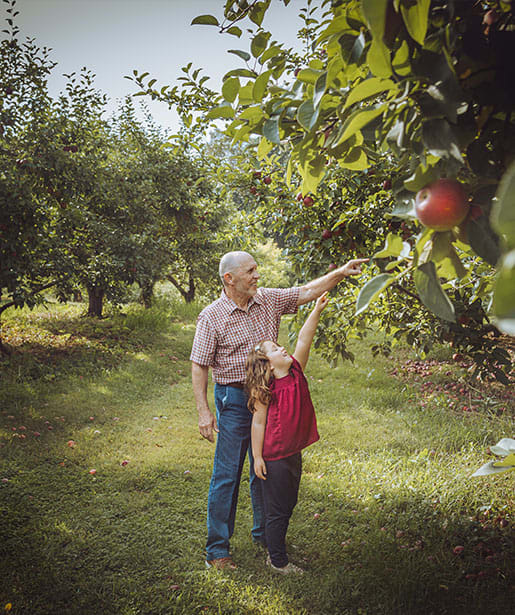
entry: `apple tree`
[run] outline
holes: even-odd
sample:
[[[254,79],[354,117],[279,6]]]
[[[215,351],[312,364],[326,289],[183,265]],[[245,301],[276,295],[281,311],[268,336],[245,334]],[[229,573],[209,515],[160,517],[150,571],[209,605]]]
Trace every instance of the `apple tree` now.
[[[317,194],[335,166],[357,172],[373,167],[377,156],[388,155],[395,159],[397,171],[391,178],[394,203],[388,215],[414,224],[418,232],[408,252],[397,232],[388,237],[376,260],[389,261],[360,291],[356,312],[361,313],[374,302],[409,281],[425,308],[450,328],[458,326],[463,306],[462,287],[471,290],[468,305],[484,327],[492,315],[498,327],[509,333],[513,332],[515,293],[513,282],[512,231],[513,205],[510,187],[513,179],[515,74],[514,69],[515,33],[511,2],[461,2],[394,0],[341,0],[314,7],[309,0],[302,10],[307,51],[300,61],[261,26],[270,2],[225,2],[223,20],[213,15],[198,16],[192,23],[214,26],[231,36],[242,37],[243,25],[250,26],[250,49],[233,50],[246,64],[227,73],[219,102],[208,114],[211,119],[227,118],[227,132],[235,139],[259,138],[258,155],[263,159],[284,147],[288,149],[287,181],[291,185],[298,173],[302,195]],[[446,206],[436,199],[437,225],[422,226],[416,210],[417,193],[437,190],[441,179],[458,182],[464,195],[461,201],[450,200]],[[493,360],[498,378],[503,379],[508,353],[497,347]],[[467,211],[459,225],[446,217],[446,207]]]

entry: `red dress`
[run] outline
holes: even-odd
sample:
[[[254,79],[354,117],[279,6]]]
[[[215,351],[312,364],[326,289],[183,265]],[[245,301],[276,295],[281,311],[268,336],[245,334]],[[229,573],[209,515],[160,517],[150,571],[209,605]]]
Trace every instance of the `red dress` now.
[[[270,388],[272,394],[268,409],[266,426],[263,447],[263,460],[273,461],[284,458],[299,452],[319,439],[315,414],[306,379],[300,365],[296,359],[292,357],[293,361],[288,375],[282,378],[273,380]]]

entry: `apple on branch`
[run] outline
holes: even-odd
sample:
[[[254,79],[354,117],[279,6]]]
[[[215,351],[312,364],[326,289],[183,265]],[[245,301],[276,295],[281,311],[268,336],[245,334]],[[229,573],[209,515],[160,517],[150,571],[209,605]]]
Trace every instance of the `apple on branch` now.
[[[424,226],[439,231],[447,231],[460,224],[465,218],[469,210],[469,206],[466,195],[461,183],[453,179],[442,178],[426,186],[417,193],[415,201],[415,212],[418,219]]]

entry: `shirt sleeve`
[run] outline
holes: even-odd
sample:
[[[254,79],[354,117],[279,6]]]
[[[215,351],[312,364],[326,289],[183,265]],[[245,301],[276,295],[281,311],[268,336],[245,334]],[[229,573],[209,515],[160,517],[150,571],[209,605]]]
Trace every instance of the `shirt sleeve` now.
[[[298,307],[298,301],[300,293],[300,287],[294,287],[286,289],[279,288],[267,289],[270,293],[275,309],[280,315],[297,313]]]
[[[214,330],[206,318],[201,314],[200,314],[197,321],[196,329],[190,356],[190,360],[204,366],[213,366],[214,364],[216,345],[216,338]]]

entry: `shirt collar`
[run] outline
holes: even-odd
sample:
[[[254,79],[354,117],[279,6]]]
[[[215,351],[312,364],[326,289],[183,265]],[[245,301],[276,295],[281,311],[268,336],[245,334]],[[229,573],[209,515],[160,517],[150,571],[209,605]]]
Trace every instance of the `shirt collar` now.
[[[221,303],[226,310],[230,313],[232,313],[237,310],[242,310],[237,306],[233,300],[228,297],[224,289],[222,289],[220,299]],[[256,294],[249,300],[248,307],[249,308],[255,303],[259,305],[263,304],[263,300],[261,296],[260,290],[259,288]]]

